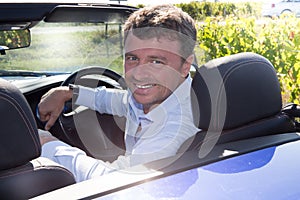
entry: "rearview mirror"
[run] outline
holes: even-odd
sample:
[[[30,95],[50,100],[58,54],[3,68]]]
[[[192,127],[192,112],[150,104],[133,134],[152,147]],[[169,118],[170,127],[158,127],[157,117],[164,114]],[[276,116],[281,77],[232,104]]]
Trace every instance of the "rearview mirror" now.
[[[31,41],[30,30],[28,29],[21,29],[17,30],[6,30],[0,31],[0,50],[1,54],[4,54],[5,50],[21,48],[29,46]]]

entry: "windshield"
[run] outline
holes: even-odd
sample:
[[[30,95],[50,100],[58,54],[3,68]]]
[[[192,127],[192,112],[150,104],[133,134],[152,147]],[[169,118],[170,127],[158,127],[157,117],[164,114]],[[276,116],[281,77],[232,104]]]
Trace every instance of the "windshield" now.
[[[31,42],[30,47],[6,51],[6,55],[1,55],[0,60],[0,65],[2,70],[22,70],[50,72],[73,72],[74,70],[88,66],[100,66],[110,68],[117,72],[122,74],[122,28],[120,24],[86,23],[44,23],[39,23],[39,24],[31,29]]]

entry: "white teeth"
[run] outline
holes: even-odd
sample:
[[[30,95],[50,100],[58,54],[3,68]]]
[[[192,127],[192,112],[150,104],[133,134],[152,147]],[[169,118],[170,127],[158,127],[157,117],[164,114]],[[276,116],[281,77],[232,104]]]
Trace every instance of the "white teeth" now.
[[[155,85],[152,84],[148,85],[136,85],[137,88],[141,89],[145,89],[150,88],[154,86]]]

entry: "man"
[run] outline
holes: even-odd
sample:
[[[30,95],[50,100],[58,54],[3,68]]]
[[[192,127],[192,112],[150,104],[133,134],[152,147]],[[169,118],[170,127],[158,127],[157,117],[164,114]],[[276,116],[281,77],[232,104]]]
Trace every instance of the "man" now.
[[[84,152],[76,148],[71,147],[41,130],[40,135],[42,145],[42,155],[56,161],[70,170],[74,175],[77,181],[85,180],[117,170],[125,169],[129,167],[174,155],[184,141],[200,130],[193,124],[190,97],[191,77],[189,76],[190,66],[194,59],[193,54],[196,38],[196,29],[193,19],[185,12],[171,5],[160,5],[142,8],[130,16],[124,26],[124,42],[125,58],[124,62],[125,78],[129,91],[123,91],[101,87],[94,89],[79,87],[79,93],[75,103],[81,105],[86,106],[99,112],[122,116],[126,117],[125,137],[126,151],[125,156],[119,156],[117,160],[111,163],[107,163],[87,156]],[[39,113],[41,121],[46,121],[45,130],[49,130],[63,110],[65,101],[71,99],[73,95],[72,87],[58,87],[51,90],[43,96],[39,105]]]

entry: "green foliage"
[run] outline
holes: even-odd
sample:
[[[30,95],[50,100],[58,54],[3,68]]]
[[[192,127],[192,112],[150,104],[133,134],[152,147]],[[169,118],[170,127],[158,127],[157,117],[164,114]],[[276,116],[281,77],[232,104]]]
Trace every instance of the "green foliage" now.
[[[235,54],[241,52],[252,51],[255,45],[256,35],[254,28],[255,19],[251,18],[248,18],[244,20],[239,20],[235,17],[230,17],[225,19],[225,21],[218,18],[208,18],[204,22],[199,24],[198,35],[198,40],[200,43],[200,48],[205,51],[205,57],[200,61],[206,62],[214,58],[222,57],[228,55]]]
[[[196,20],[200,21],[204,20],[208,17],[210,17],[215,16],[213,17],[220,16],[225,17],[230,15],[247,17],[248,16],[259,16],[260,14],[261,3],[227,3],[215,2],[217,3],[209,2],[198,2],[194,1],[196,2],[184,3],[176,4],[176,6],[180,8],[184,11],[188,13],[190,15]]]
[[[0,46],[4,46],[9,48],[12,49],[29,46],[30,42],[30,32],[27,30],[9,30],[7,31],[1,31],[0,34]]]
[[[265,19],[264,24],[258,24],[256,18],[247,18],[227,17],[226,20],[214,17],[205,19],[204,23],[199,23],[199,30],[198,35],[199,47],[205,52],[202,60],[198,58],[202,63],[212,59],[242,52],[255,52],[269,59],[277,71],[283,91],[284,103],[291,102],[299,103],[300,87],[300,28],[300,19],[291,16],[287,17],[286,16],[278,19]]]

